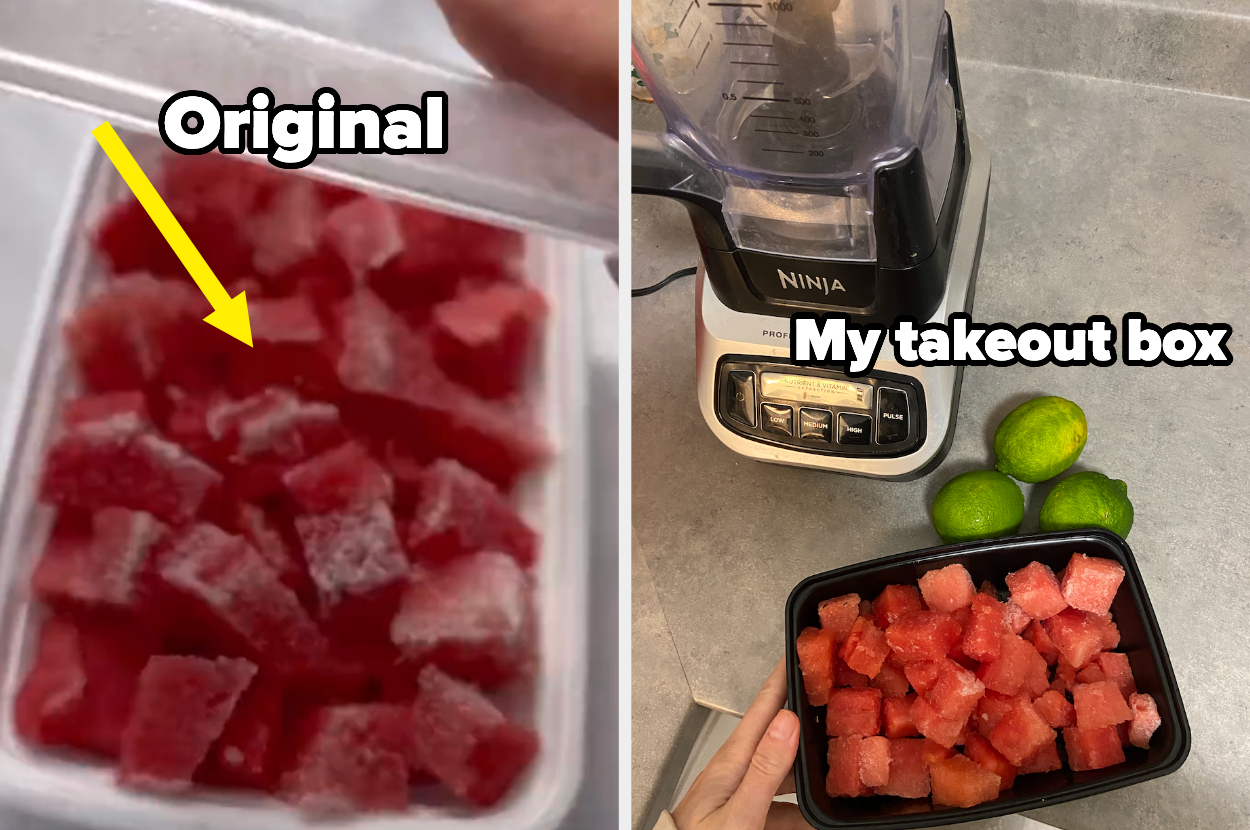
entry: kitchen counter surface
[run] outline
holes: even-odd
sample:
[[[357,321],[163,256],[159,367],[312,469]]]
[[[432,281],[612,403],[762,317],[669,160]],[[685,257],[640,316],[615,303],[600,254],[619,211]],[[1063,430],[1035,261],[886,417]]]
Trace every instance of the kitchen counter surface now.
[[[703,421],[694,393],[693,280],[687,279],[633,303],[633,534],[694,700],[711,708],[741,713],[783,650],[783,606],[792,587],[809,574],[938,543],[927,513],[936,490],[956,473],[993,466],[992,431],[1009,409],[1039,393],[1076,400],[1089,418],[1089,442],[1073,471],[1094,470],[1125,480],[1138,517],[1128,540],[1136,554],[1173,662],[1193,733],[1193,749],[1183,769],[1163,779],[1031,813],[1039,820],[1070,830],[1212,828],[1250,826],[1250,713],[1241,690],[1250,684],[1250,517],[1244,473],[1250,466],[1250,364],[1242,332],[1250,307],[1250,100],[966,60],[961,65],[970,126],[991,150],[994,168],[973,318],[985,322],[1070,322],[1105,313],[1118,326],[1124,312],[1139,311],[1162,326],[1174,321],[1231,323],[1234,364],[1225,368],[991,368],[966,369],[954,446],[940,469],[918,482],[893,483],[762,464],[739,457],[717,442]],[[698,258],[683,209],[658,198],[634,197],[634,286],[651,283]],[[1053,482],[1026,486],[1025,532],[1037,529],[1037,513]],[[635,664],[650,645],[635,640]]]

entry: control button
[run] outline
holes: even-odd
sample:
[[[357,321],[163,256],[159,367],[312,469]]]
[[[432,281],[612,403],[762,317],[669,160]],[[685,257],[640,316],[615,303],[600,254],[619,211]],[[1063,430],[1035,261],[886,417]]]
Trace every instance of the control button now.
[[[881,387],[878,391],[878,426],[877,441],[881,444],[889,444],[904,441],[909,433],[909,417],[907,395],[903,390]]]
[[[749,427],[756,427],[756,406],[755,377],[753,372],[747,371],[729,371],[728,376],[728,381],[726,385],[726,409],[729,416]]]
[[[764,404],[762,408],[762,427],[767,432],[792,437],[794,433],[793,428],[793,410],[790,406],[771,404]]]
[[[830,443],[832,439],[832,413],[827,410],[801,408],[799,416],[799,435],[802,440]]]
[[[838,443],[848,445],[866,445],[870,443],[872,420],[870,416],[852,414],[848,413],[840,413],[838,417]]]

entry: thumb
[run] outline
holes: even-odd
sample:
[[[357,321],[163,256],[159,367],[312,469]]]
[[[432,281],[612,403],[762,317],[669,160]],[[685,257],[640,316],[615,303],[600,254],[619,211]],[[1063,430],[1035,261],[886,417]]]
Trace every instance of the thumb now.
[[[731,820],[727,826],[746,829],[763,828],[774,796],[791,769],[797,752],[799,737],[799,725],[797,717],[793,712],[783,709],[774,717],[756,749],[741,783],[726,805]]]

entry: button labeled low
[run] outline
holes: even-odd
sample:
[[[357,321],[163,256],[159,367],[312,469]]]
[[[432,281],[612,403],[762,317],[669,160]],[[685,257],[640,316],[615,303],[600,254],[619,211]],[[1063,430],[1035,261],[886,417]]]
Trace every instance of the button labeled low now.
[[[770,404],[765,404],[762,408],[762,427],[767,432],[792,437],[794,433],[793,426],[793,409],[789,406]]]
[[[871,439],[872,418],[868,416],[845,413],[840,413],[838,417],[838,443],[845,445],[868,445]]]
[[[801,440],[815,442],[830,443],[832,439],[832,413],[827,410],[801,408],[799,416],[799,433]]]

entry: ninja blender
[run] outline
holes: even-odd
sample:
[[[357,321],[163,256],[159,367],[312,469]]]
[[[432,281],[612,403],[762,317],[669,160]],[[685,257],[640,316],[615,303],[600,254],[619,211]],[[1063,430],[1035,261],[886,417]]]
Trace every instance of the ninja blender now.
[[[889,327],[901,316],[922,324],[971,310],[983,232],[990,173],[989,152],[966,127],[952,31],[942,0],[797,0],[722,2],[699,0],[633,0],[633,60],[668,125],[666,133],[632,133],[632,190],[682,200],[691,218],[702,259],[696,274],[696,375],[699,404],[709,428],[731,450],[758,460],[896,480],[920,478],[941,463],[953,439],[963,367],[906,367],[897,362],[887,339],[871,373],[853,379],[835,367],[798,366],[789,360],[790,315],[798,312],[845,313],[848,323]]]

